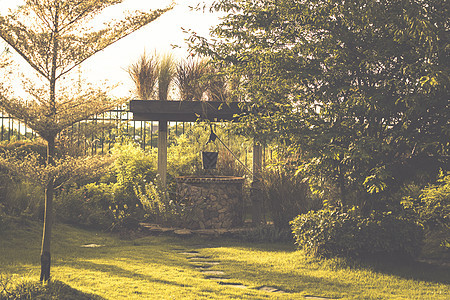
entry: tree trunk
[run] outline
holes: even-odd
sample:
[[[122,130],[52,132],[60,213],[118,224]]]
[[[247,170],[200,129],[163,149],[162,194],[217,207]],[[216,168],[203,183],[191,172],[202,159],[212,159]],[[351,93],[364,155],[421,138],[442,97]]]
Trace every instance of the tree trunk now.
[[[53,210],[52,205],[54,193],[54,178],[50,177],[45,188],[45,205],[44,220],[42,241],[41,254],[41,270],[40,281],[48,281],[50,278],[50,273],[51,257],[50,252],[51,232],[53,221]],[[47,164],[53,164],[54,155],[55,151],[55,137],[47,140]]]
[[[54,179],[50,173],[45,190],[45,206],[44,221],[41,254],[41,273],[40,280],[48,281],[50,277],[51,256],[50,253],[51,231],[53,223],[53,205],[52,205],[54,193]],[[53,40],[51,74],[49,80],[50,87],[49,92],[49,101],[50,117],[54,118],[53,122],[56,122],[56,94],[55,96],[56,88],[56,74],[59,43],[58,44],[59,34],[58,24],[59,18],[59,2],[55,2],[55,12],[54,19]],[[55,149],[55,144],[56,134],[48,136],[46,139],[47,143],[47,166],[54,165]]]

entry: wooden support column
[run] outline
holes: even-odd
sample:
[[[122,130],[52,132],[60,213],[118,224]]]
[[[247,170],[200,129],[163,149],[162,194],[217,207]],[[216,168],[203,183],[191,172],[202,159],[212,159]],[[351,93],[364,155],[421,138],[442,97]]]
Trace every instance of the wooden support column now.
[[[166,187],[167,173],[167,131],[168,125],[166,120],[161,120],[159,121],[158,132],[158,141],[157,145],[158,151],[158,173],[160,177],[161,183],[164,188]]]
[[[253,225],[259,225],[262,221],[262,184],[261,180],[262,166],[262,146],[254,140],[253,151],[253,178],[251,186],[252,215],[252,221]]]

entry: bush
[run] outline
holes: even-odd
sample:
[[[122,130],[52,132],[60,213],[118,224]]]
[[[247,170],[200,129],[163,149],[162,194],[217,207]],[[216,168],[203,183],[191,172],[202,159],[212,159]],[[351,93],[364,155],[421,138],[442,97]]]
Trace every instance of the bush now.
[[[440,175],[437,184],[430,185],[421,190],[419,197],[409,196],[403,198],[402,203],[409,213],[410,212],[413,218],[426,229],[428,237],[435,237],[431,239],[433,244],[438,246],[434,248],[439,248],[439,246],[450,251],[450,178],[450,173]]]
[[[11,142],[5,143],[0,143],[0,153],[7,151],[9,151],[22,158],[24,158],[28,155],[34,153],[38,154],[41,159],[42,157],[42,162],[45,161],[47,150],[47,146],[41,141],[20,140],[20,141]]]
[[[109,208],[111,205],[113,197],[112,186],[104,183],[96,184],[92,183],[79,188],[75,186],[67,187],[63,188],[59,194],[55,198],[54,204],[55,208],[55,214],[58,220],[65,223],[79,225],[87,227],[107,229],[114,223],[114,217],[112,212]]]
[[[156,178],[155,182],[151,182],[142,186],[138,186],[135,188],[135,192],[143,207],[146,214],[145,216],[148,221],[159,224],[170,226],[177,226],[182,224],[185,216],[185,206],[172,199],[167,189],[162,189],[158,178]]]
[[[306,214],[300,215],[291,222],[296,243],[308,253],[317,256],[331,257],[332,256],[361,256],[382,254],[385,255],[405,255],[412,257],[418,254],[423,240],[423,233],[421,227],[409,221],[400,218],[390,213],[378,213],[374,212],[368,217],[363,217],[357,214],[357,210],[354,208],[347,210],[343,208],[325,208],[318,211],[312,211]]]
[[[408,197],[404,198],[402,203],[405,207],[413,210],[417,215],[419,222],[429,229],[444,228],[450,229],[450,172],[445,175],[443,173],[438,180],[437,184],[428,186],[421,190],[420,196],[417,198]]]
[[[5,195],[5,199],[3,201],[4,209],[6,214],[12,216],[25,216],[34,219],[42,219],[43,215],[44,208],[43,203],[43,199],[44,195],[43,188],[39,186],[29,182],[23,180],[18,182],[12,182],[7,186]]]

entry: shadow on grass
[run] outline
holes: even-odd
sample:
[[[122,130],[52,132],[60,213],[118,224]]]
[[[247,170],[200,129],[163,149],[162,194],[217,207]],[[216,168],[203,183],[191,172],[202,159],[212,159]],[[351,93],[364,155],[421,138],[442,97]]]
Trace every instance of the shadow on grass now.
[[[77,269],[81,269],[80,274],[87,270],[93,270],[101,272],[108,273],[109,276],[113,276],[122,277],[133,279],[139,279],[144,280],[150,282],[176,286],[181,287],[190,287],[190,285],[177,283],[172,281],[158,279],[151,276],[138,273],[127,270],[114,265],[106,264],[99,264],[87,261],[80,261],[78,260],[70,262],[66,261],[64,264],[72,268]]]
[[[382,256],[363,259],[340,258],[334,259],[323,259],[312,257],[303,258],[308,262],[322,267],[329,268],[334,270],[347,268],[364,271],[371,271],[387,275],[392,275],[409,280],[415,280],[433,283],[450,284],[450,267],[434,265],[403,258],[399,257],[380,257]],[[253,243],[241,242],[234,240],[229,241],[224,243],[219,240],[213,241],[204,241],[204,244],[198,244],[196,249],[216,248],[221,246],[228,247],[235,247],[250,251],[255,250],[270,253],[283,253],[290,254],[297,251],[295,245],[283,244],[273,244]],[[284,276],[281,272],[280,274],[274,274],[274,276]]]
[[[367,270],[368,269],[378,273],[397,276],[406,279],[423,281],[433,283],[450,284],[450,267],[434,265],[403,258],[394,258],[372,257],[354,262],[352,268],[363,270]]]
[[[0,293],[0,299],[63,299],[70,300],[68,299],[79,300],[102,300],[106,298],[93,294],[87,293],[77,290],[62,282],[56,280],[52,280],[45,284],[38,281],[23,281],[16,284],[12,284],[7,286],[3,286],[3,289]]]

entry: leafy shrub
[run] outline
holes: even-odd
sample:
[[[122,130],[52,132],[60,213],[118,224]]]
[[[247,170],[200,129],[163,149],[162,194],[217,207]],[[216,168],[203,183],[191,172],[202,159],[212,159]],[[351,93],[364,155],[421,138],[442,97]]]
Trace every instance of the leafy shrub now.
[[[59,221],[70,224],[75,224],[95,228],[100,228],[107,229],[113,224],[114,218],[112,211],[109,208],[112,202],[113,196],[112,190],[113,186],[105,183],[96,184],[92,183],[79,188],[75,186],[67,187],[63,188],[59,194],[55,198],[54,204],[56,214],[55,214]]]
[[[175,226],[183,223],[183,219],[184,207],[172,199],[167,189],[162,188],[157,177],[154,182],[151,182],[142,186],[135,187],[135,192],[143,207],[146,213],[145,217],[151,222],[164,225]]]
[[[428,237],[431,237],[432,244],[438,244],[435,248],[442,247],[448,250],[450,249],[450,234],[448,233],[450,230],[450,173],[442,174],[438,180],[437,184],[430,185],[421,190],[419,197],[409,196],[403,198],[402,203],[407,210],[412,213],[413,217],[420,224],[426,228]]]
[[[12,216],[25,216],[29,217],[33,219],[42,219],[44,207],[43,206],[43,188],[32,183],[25,181],[11,182],[6,189],[5,200],[3,201],[5,213]]]
[[[390,213],[373,213],[368,217],[363,217],[357,214],[357,210],[353,207],[352,209],[348,210],[341,208],[327,208],[317,211],[311,211],[305,214],[300,215],[292,221],[292,229],[295,237],[296,243],[310,254],[317,256],[362,256],[376,254],[403,255],[414,256],[419,252],[421,244],[423,240],[423,235],[421,227],[409,221],[400,218]]]
[[[115,175],[117,183],[126,189],[129,189],[132,194],[134,185],[143,183],[146,181],[151,181],[156,175],[156,156],[146,152],[136,145],[132,143],[128,143],[126,144],[116,144],[113,149],[113,153],[116,157],[113,171]]]
[[[22,158],[26,157],[28,154],[35,153],[39,155],[43,160],[45,159],[47,150],[47,146],[41,141],[20,140],[20,141],[11,142],[5,143],[0,143],[0,153],[7,151],[11,152],[17,155]]]
[[[415,199],[411,197],[405,197],[402,202],[406,208],[413,209],[417,215],[420,223],[431,229],[441,227],[450,229],[450,172],[445,175],[443,173],[438,180],[437,184],[428,186],[421,190],[419,197]]]

